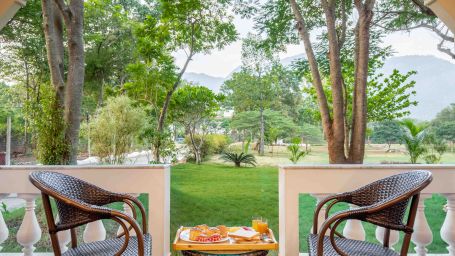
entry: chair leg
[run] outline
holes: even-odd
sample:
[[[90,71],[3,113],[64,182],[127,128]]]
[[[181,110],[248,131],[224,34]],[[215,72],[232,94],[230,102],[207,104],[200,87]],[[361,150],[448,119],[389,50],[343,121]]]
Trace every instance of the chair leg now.
[[[71,232],[71,246],[72,248],[76,248],[77,246],[77,242],[76,229],[74,228],[72,228],[70,232]]]
[[[56,233],[51,233],[50,236],[53,249],[54,255],[55,256],[61,256],[61,250],[59,244],[58,237]]]
[[[412,234],[405,234],[402,246],[400,255],[403,256],[407,256],[408,251],[409,247]]]

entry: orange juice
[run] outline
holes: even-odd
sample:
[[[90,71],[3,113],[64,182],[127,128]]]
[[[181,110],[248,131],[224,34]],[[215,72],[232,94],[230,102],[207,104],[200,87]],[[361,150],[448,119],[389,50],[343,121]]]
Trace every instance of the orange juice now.
[[[257,231],[259,232],[258,228],[258,224],[262,221],[259,219],[253,219],[252,222],[252,228]]]
[[[262,234],[267,233],[268,233],[268,223],[264,221],[261,221],[257,223],[257,228],[259,229],[255,230]]]

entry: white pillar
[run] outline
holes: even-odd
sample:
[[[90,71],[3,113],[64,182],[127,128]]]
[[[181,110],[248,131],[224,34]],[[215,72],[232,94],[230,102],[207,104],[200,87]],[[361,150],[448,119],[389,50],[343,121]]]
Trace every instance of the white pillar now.
[[[65,230],[57,233],[59,244],[60,250],[62,254],[68,250],[67,244],[71,241],[71,235],[70,230]],[[59,219],[59,215],[57,215],[55,219],[55,222],[58,223]]]
[[[106,239],[106,231],[104,226],[101,220],[97,220],[99,221],[92,222],[87,224],[83,233],[83,239],[85,243],[88,243],[98,241],[102,241]]]
[[[11,165],[11,118],[9,115],[7,118],[7,132],[6,149],[5,163],[8,167],[8,165]]]
[[[6,241],[9,235],[9,231],[7,226],[5,222],[1,210],[0,212],[0,252],[2,249],[1,244]],[[1,199],[5,198],[8,194],[0,194],[0,201],[1,203]]]
[[[398,243],[399,239],[399,232],[394,230],[390,230],[389,247],[393,250],[394,250],[393,246]],[[377,226],[375,233],[375,236],[378,241],[382,244],[384,244],[384,237],[385,229],[382,227]]]
[[[17,233],[17,239],[18,243],[24,247],[23,250],[24,256],[32,256],[35,249],[34,245],[40,240],[41,236],[41,230],[35,214],[35,199],[39,194],[19,194],[18,197],[23,199],[26,201],[25,212],[24,218],[21,224]]]
[[[441,236],[442,240],[448,244],[449,245],[447,248],[450,256],[455,256],[455,194],[444,194],[447,198],[447,211],[445,219],[440,231]]]
[[[361,221],[357,220],[352,220],[350,219],[346,221],[346,224],[343,230],[343,236],[349,239],[359,240],[361,241],[365,241],[366,234],[363,226]],[[354,209],[359,207],[352,205],[350,204],[350,209]]]
[[[321,209],[318,216],[318,226],[317,228],[318,232],[325,220],[326,206],[325,204]],[[316,204],[316,205],[321,201],[326,198],[330,194],[311,194],[311,196],[315,197],[317,201]],[[327,230],[326,235],[329,235],[330,230]],[[313,231],[313,227],[311,227],[310,232],[311,234]],[[313,214],[311,217],[311,221],[313,221]]]
[[[131,208],[128,204],[124,203],[123,205],[124,211],[128,216],[133,217],[133,212]],[[124,231],[122,227],[123,226],[119,226],[117,233],[117,235],[118,235],[124,232]],[[129,232],[130,236],[136,236],[136,233],[133,228]],[[127,222],[123,220],[121,220],[126,226],[128,229],[130,226],[131,225]],[[138,194],[129,194],[132,196],[137,198],[140,195]],[[139,218],[141,213],[138,211],[137,213]]]
[[[426,247],[432,243],[433,237],[432,232],[426,218],[424,211],[425,207],[424,203],[425,199],[430,198],[432,194],[421,194],[418,205],[414,227],[414,231],[411,240],[417,246],[414,248],[418,256],[423,256],[427,255],[427,251]]]

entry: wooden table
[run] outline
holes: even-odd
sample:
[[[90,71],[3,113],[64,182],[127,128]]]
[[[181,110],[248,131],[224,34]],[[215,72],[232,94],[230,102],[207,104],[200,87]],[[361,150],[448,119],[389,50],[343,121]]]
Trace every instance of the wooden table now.
[[[232,238],[231,237],[228,241],[216,243],[197,243],[187,242],[180,239],[180,233],[185,230],[190,228],[186,227],[182,227],[177,231],[175,239],[173,243],[173,249],[177,251],[197,251],[209,254],[239,254],[258,251],[278,250],[278,243],[275,238],[272,230],[269,228],[269,236],[273,241],[273,243],[268,243],[260,240],[256,241],[246,242],[239,242]]]

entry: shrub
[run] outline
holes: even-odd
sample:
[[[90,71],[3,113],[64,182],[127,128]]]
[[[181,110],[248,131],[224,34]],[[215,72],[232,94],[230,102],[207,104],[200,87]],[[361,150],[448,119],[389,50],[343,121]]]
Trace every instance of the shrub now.
[[[213,154],[219,154],[225,151],[228,145],[228,139],[225,135],[213,134],[208,135],[204,136],[202,145],[200,151],[202,160]],[[187,156],[187,160],[191,161],[195,161],[195,153],[192,151],[194,150],[191,144],[190,136],[185,136],[185,144],[188,146],[190,155]],[[201,139],[201,135],[197,134],[193,136],[197,144],[199,144]]]
[[[306,154],[306,152],[305,151],[301,151],[300,148],[299,143],[300,145],[300,139],[298,138],[296,138],[292,140],[292,144],[287,147],[288,151],[291,153],[291,157],[289,159],[295,164],[297,163],[300,158],[305,156]]]
[[[145,114],[143,110],[133,106],[133,102],[126,96],[119,96],[119,97],[108,99],[106,106],[102,107],[99,113],[90,123],[93,152],[103,161],[112,164],[119,164],[123,163],[125,156],[131,149],[133,142],[140,133],[144,125]]]
[[[239,153],[231,152],[224,152],[221,157],[221,159],[225,160],[227,162],[232,162],[234,163],[236,167],[241,167],[241,164],[256,166],[256,160],[254,156],[255,155],[245,153],[243,152]]]

